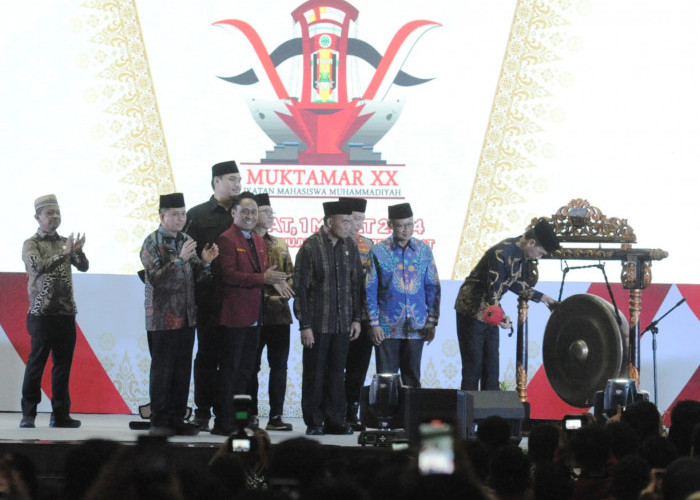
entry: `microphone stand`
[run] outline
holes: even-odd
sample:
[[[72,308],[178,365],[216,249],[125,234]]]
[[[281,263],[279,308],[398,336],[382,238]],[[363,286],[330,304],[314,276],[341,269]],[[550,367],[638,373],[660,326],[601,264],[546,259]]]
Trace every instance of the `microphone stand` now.
[[[657,386],[657,343],[656,336],[658,333],[658,328],[657,326],[660,321],[675,309],[685,302],[687,298],[683,298],[660,317],[649,324],[641,333],[642,334],[648,331],[652,331],[653,369],[654,399],[654,404],[658,407]]]

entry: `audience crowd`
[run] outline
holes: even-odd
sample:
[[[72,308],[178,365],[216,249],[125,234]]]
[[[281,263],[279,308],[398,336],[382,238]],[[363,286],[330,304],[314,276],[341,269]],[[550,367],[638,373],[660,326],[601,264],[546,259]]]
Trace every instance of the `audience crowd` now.
[[[292,438],[271,447],[268,433],[260,428],[250,438],[250,451],[234,451],[233,440],[242,436],[230,435],[207,463],[180,462],[166,437],[144,436],[133,446],[106,440],[87,440],[66,455],[61,486],[47,487],[36,471],[36,464],[20,453],[0,455],[0,498],[16,499],[101,500],[119,499],[150,500],[286,499],[381,500],[441,499],[528,500],[700,500],[700,401],[684,400],[674,406],[667,434],[656,406],[646,401],[638,401],[602,423],[590,419],[578,430],[564,430],[559,423],[541,422],[530,429],[525,446],[514,442],[509,422],[496,415],[479,422],[475,440],[454,439],[454,471],[449,474],[423,474],[418,470],[417,449],[353,448],[324,445],[309,437]]]

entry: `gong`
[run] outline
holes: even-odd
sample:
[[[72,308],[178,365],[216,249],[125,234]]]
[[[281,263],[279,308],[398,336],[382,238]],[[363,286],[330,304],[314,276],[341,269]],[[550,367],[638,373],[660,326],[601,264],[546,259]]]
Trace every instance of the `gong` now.
[[[614,307],[604,299],[591,294],[577,294],[567,298],[554,309],[546,326],[543,342],[543,362],[546,375],[553,389],[562,400],[575,407],[586,408],[593,406],[596,391],[603,390],[608,380],[626,375],[628,361],[629,327],[624,315],[618,314],[622,324],[619,326]]]

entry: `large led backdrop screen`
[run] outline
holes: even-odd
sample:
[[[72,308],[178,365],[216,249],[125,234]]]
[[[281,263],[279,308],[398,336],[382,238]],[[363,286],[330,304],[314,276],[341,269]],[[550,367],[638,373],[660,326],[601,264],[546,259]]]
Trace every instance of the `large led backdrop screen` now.
[[[241,170],[244,189],[270,194],[276,215],[274,234],[285,238],[293,252],[321,224],[322,202],[344,195],[369,199],[364,234],[377,240],[387,237],[386,206],[410,201],[416,220],[416,236],[432,244],[443,288],[438,338],[423,351],[423,386],[459,388],[461,363],[455,334],[454,299],[461,281],[488,247],[506,237],[519,235],[535,216],[549,216],[573,199],[584,199],[610,217],[625,218],[634,229],[638,248],[662,248],[670,256],[653,264],[652,284],[643,294],[642,327],[685,297],[687,301],[659,325],[659,407],[668,408],[677,398],[700,394],[697,346],[700,270],[695,264],[698,112],[700,5],[693,1],[583,0],[350,1],[226,0],[152,2],[139,0],[43,1],[5,2],[0,8],[0,94],[1,204],[5,220],[0,256],[0,373],[0,410],[18,410],[21,379],[29,343],[25,327],[26,287],[20,255],[23,241],[36,230],[32,201],[40,195],[56,193],[64,216],[59,233],[86,232],[90,272],[74,276],[80,334],[72,382],[75,411],[127,412],[148,401],[148,363],[138,251],[145,236],[157,227],[158,195],[183,191],[188,208],[209,199],[212,164],[235,158]],[[529,376],[533,417],[556,418],[570,409],[553,394],[542,368],[541,343],[549,312],[542,305],[530,306]],[[598,293],[608,298],[599,269],[570,273],[562,294]],[[294,325],[286,411],[299,416],[301,354]],[[501,341],[502,388],[514,389],[515,339],[504,334]],[[560,261],[540,262],[540,290],[557,297],[562,277]],[[641,388],[652,391],[651,335],[642,336]],[[626,313],[628,297],[620,285],[620,263],[605,263],[620,309]],[[503,301],[508,314],[516,316],[515,296]],[[261,402],[268,400],[261,382]]]

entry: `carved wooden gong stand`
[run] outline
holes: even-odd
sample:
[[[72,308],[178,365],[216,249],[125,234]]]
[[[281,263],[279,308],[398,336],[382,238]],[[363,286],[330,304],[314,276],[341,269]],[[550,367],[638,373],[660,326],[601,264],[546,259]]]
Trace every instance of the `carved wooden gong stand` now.
[[[562,249],[547,255],[544,259],[603,261],[621,261],[622,266],[621,279],[623,287],[629,291],[629,350],[628,371],[630,379],[634,379],[639,387],[640,351],[639,353],[641,300],[642,291],[651,284],[651,261],[665,259],[669,253],[660,249],[636,249],[631,247],[636,241],[636,237],[632,228],[625,219],[605,216],[599,208],[590,205],[588,201],[583,199],[574,199],[560,209],[550,218],[544,217],[553,227],[562,245]],[[521,297],[518,300],[518,313],[516,359],[516,386],[521,402],[527,402],[528,336],[528,299]],[[532,287],[538,282],[537,262],[533,261],[530,266],[530,274],[526,279]],[[599,245],[584,247],[568,246],[567,244],[592,244]],[[532,228],[541,218],[533,218],[528,229]],[[604,244],[619,244],[619,247],[603,247]]]

